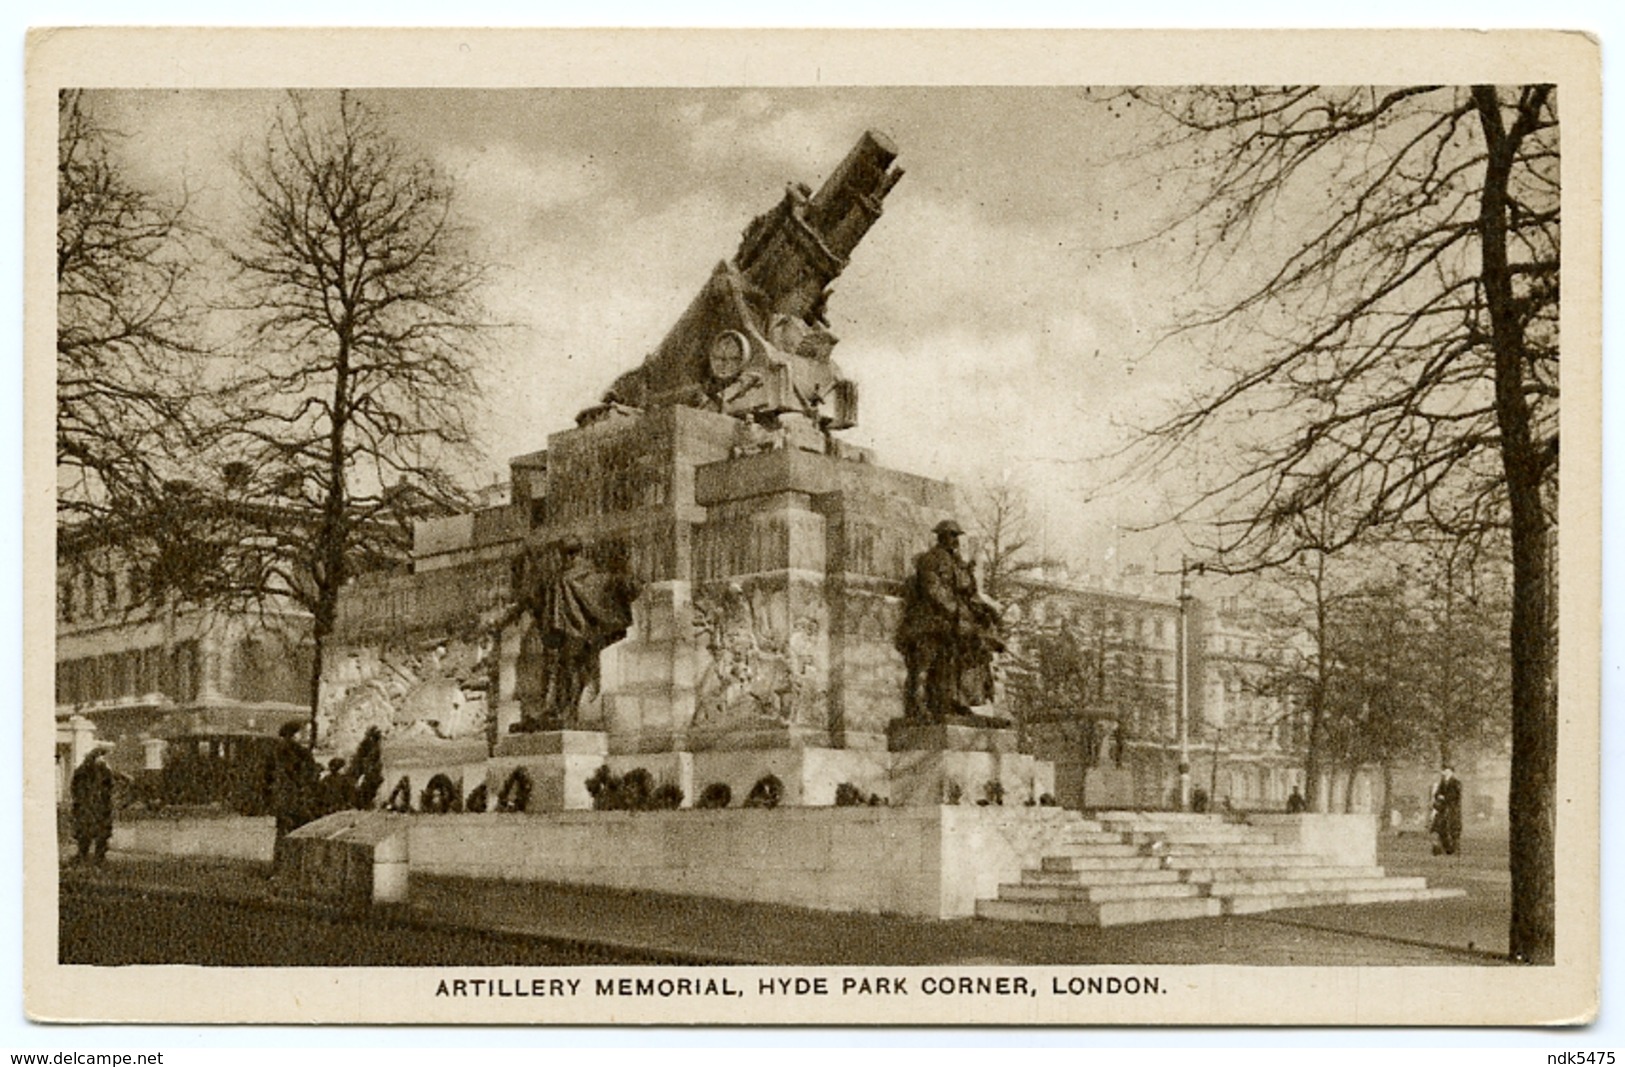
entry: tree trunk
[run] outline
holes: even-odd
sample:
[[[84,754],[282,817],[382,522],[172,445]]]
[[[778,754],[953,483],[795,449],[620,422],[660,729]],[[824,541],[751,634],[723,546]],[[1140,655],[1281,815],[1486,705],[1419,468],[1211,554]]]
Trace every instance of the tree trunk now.
[[[1509,847],[1512,902],[1508,949],[1512,959],[1547,965],[1555,961],[1555,829],[1556,717],[1549,610],[1547,525],[1541,495],[1545,459],[1533,435],[1524,385],[1525,340],[1514,293],[1512,270],[1508,261],[1508,181],[1520,142],[1529,132],[1549,90],[1543,86],[1528,90],[1513,129],[1504,128],[1497,89],[1480,85],[1473,90],[1488,152],[1480,221],[1483,287],[1490,320],[1495,372],[1495,404],[1510,507],[1513,584],[1511,627],[1512,750],[1509,798]]]

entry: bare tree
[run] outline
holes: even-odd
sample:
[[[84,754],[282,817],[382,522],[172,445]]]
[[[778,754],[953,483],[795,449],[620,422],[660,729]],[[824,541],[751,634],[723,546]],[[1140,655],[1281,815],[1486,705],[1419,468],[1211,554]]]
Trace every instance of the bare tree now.
[[[67,90],[59,94],[57,198],[57,400],[56,445],[58,522],[65,526],[100,525],[99,537],[115,536],[107,527],[146,513],[184,463],[196,429],[193,404],[197,397],[197,332],[186,290],[194,261],[187,247],[186,198],[167,201],[129,181],[112,150],[117,134],[98,123],[83,91]]]
[[[982,588],[987,595],[1004,605],[1021,602],[1028,594],[1031,585],[1020,580],[1031,577],[1044,568],[1045,562],[1035,549],[1035,537],[1028,499],[1024,491],[1009,478],[982,485],[967,504],[972,529],[977,539],[977,553],[980,559]]]
[[[236,575],[246,591],[289,597],[311,611],[313,648],[310,669],[311,733],[314,746],[324,643],[333,630],[340,589],[356,571],[403,558],[410,517],[462,503],[454,470],[472,444],[467,405],[478,393],[471,368],[485,315],[477,297],[484,274],[454,221],[452,189],[429,162],[412,156],[386,131],[382,116],[348,93],[290,96],[260,151],[239,161],[251,221],[230,254],[238,273],[240,311],[250,317],[249,348],[230,394],[235,417],[230,438],[238,463],[225,505],[254,535],[237,540]]]
[[[1154,452],[1166,459],[1219,431],[1240,442],[1231,465],[1206,485],[1187,514],[1216,517],[1218,564],[1232,571],[1272,566],[1307,552],[1335,552],[1386,526],[1420,520],[1461,538],[1505,528],[1512,545],[1510,866],[1513,886],[1509,952],[1516,960],[1553,961],[1556,716],[1549,544],[1555,528],[1560,200],[1557,99],[1549,84],[1517,87],[1247,88],[1131,92],[1110,106],[1151,106],[1165,122],[1162,147],[1177,154],[1197,193],[1183,219],[1202,246],[1203,291],[1223,294],[1191,317],[1181,332],[1235,353],[1218,385],[1154,430]],[[1301,519],[1331,505],[1341,521],[1325,532]]]

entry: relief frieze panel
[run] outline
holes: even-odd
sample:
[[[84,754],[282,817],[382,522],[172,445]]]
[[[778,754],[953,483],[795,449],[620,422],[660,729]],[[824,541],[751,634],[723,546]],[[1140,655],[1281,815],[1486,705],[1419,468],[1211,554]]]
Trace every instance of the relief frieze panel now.
[[[827,688],[827,611],[819,599],[794,604],[787,589],[726,583],[695,593],[693,604],[694,633],[701,660],[697,675],[695,726],[819,725],[825,716]]]

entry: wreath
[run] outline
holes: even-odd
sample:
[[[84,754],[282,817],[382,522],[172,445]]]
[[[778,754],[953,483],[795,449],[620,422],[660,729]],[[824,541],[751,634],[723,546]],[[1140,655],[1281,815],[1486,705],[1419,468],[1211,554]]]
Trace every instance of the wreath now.
[[[486,811],[488,804],[488,791],[486,783],[482,782],[469,793],[464,805],[464,810],[473,813],[482,813]]]
[[[411,784],[409,775],[403,775],[399,780],[387,799],[385,808],[390,811],[400,813],[407,813],[411,811]]]
[[[498,795],[497,812],[522,812],[527,809],[532,790],[531,778],[525,768],[521,766],[514,768],[505,781]]]
[[[460,791],[457,785],[444,773],[438,773],[430,779],[420,798],[420,810],[426,813],[441,814],[456,812],[462,808]]]
[[[709,785],[704,788],[695,807],[703,809],[720,809],[728,807],[732,797],[732,792],[728,784],[717,782]]]
[[[748,794],[743,806],[750,808],[774,808],[778,806],[783,796],[783,783],[776,775],[768,774],[757,781]]]

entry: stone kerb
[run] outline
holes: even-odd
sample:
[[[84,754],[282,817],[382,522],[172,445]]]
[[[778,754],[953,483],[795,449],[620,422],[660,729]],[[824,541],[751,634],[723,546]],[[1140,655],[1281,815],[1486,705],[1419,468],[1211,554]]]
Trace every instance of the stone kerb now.
[[[1303,852],[1328,858],[1340,866],[1376,866],[1378,818],[1376,814],[1344,814],[1322,813],[1280,814],[1255,813],[1246,818],[1249,824],[1269,832],[1277,844],[1292,847]]]
[[[973,915],[976,895],[992,896],[1001,881],[1011,881],[1060,842],[1068,814],[1057,809],[921,808],[787,808],[645,812],[572,812],[546,816],[500,815],[452,815],[411,820],[412,871],[426,874],[547,882],[678,893],[836,910],[948,918]]]

